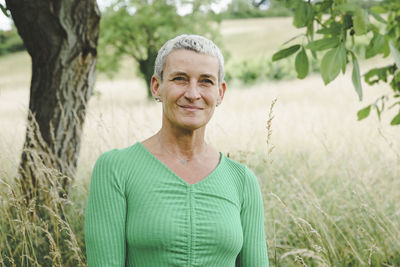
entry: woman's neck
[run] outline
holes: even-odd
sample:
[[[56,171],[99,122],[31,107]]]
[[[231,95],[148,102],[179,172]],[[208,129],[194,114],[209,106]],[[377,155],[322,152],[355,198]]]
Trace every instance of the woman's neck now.
[[[204,139],[205,133],[205,127],[193,131],[189,130],[185,130],[173,128],[162,127],[160,131],[156,135],[161,149],[169,153],[172,153],[180,157],[190,159],[197,155],[205,153],[207,149],[207,145]]]

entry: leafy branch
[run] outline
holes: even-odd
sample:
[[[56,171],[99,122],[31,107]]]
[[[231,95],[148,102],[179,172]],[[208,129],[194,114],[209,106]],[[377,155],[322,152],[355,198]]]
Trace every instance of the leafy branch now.
[[[360,102],[363,96],[361,77],[355,39],[361,37],[368,38],[369,42],[365,50],[364,58],[367,59],[378,56],[388,57],[390,54],[395,62],[387,66],[378,68],[373,68],[364,75],[364,81],[371,86],[380,82],[389,84],[392,89],[392,94],[379,97],[375,102],[360,110],[357,114],[359,121],[369,116],[371,109],[376,109],[379,120],[387,105],[389,109],[397,107],[399,111],[392,120],[390,125],[400,125],[400,119],[400,27],[400,0],[383,0],[376,5],[369,8],[364,8],[355,1],[347,0],[325,0],[319,1],[287,0],[280,0],[285,6],[293,11],[293,25],[297,28],[306,28],[305,37],[302,42],[283,49],[277,52],[272,56],[272,60],[276,61],[296,54],[295,67],[299,79],[305,78],[309,72],[309,65],[308,54],[317,59],[317,53],[324,53],[320,62],[320,72],[325,85],[336,79],[341,71],[344,75],[348,63],[352,61],[352,81]]]

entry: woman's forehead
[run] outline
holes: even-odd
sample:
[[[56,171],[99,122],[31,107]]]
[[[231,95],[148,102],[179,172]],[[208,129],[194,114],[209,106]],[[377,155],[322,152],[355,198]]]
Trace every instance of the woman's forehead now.
[[[219,63],[217,58],[213,56],[199,53],[188,50],[180,49],[172,52],[167,56],[165,64],[163,71],[165,74],[170,73],[175,73],[177,72],[202,74],[210,75],[218,77],[219,69]]]

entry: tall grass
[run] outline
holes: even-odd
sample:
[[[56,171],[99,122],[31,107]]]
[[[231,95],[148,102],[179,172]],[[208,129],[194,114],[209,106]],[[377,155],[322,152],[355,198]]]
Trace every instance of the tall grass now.
[[[320,89],[316,81],[310,80],[303,83],[258,84],[253,89],[229,91],[210,124],[206,139],[230,157],[246,164],[258,174],[265,203],[265,225],[271,266],[400,266],[400,192],[400,145],[397,138],[398,129],[385,126],[385,122],[377,122],[372,118],[364,122],[356,122],[348,117],[359,108],[357,103],[347,99],[354,93],[337,88]],[[84,210],[86,203],[90,173],[94,162],[100,153],[113,147],[123,147],[141,140],[157,130],[160,125],[160,107],[153,103],[141,102],[134,90],[129,91],[123,86],[119,88],[108,88],[116,85],[112,83],[99,84],[98,90],[103,92],[92,99],[85,128],[78,174],[69,199],[59,198],[57,192],[57,174],[53,173],[55,183],[40,189],[44,201],[38,206],[25,204],[11,170],[17,167],[17,160],[5,160],[16,155],[5,155],[8,144],[0,142],[2,162],[9,165],[1,171],[0,205],[0,266],[86,266],[83,230]],[[11,140],[12,133],[3,133],[2,140]],[[279,98],[272,110],[268,108],[275,97]],[[311,95],[313,105],[306,101]],[[17,143],[22,145],[23,133]],[[350,110],[343,109],[344,105],[349,105]],[[227,118],[236,117],[235,122]],[[298,91],[292,91],[295,84]],[[336,86],[343,87],[339,81]],[[323,97],[330,100],[323,102]]]
[[[321,158],[313,159],[309,153],[297,154],[297,160],[291,155],[280,155],[275,157],[273,161],[281,163],[269,166],[265,172],[264,189],[266,212],[266,227],[269,237],[269,244],[271,261],[277,265],[286,266],[292,266],[297,262],[309,266],[400,266],[400,222],[399,205],[393,202],[400,197],[398,191],[400,187],[399,172],[389,166],[387,159],[379,159],[377,154],[369,154],[367,162],[349,163],[350,158],[359,156],[356,151],[352,151],[346,155],[325,155]],[[398,159],[391,162],[399,165]],[[295,160],[297,164],[293,167]]]
[[[81,202],[86,198],[84,191],[77,189],[75,184],[71,193],[71,198],[60,197],[59,191],[62,186],[62,181],[64,177],[55,170],[47,168],[39,163],[42,158],[37,154],[31,154],[34,161],[40,171],[36,177],[38,181],[38,195],[32,198],[26,198],[22,187],[17,178],[5,177],[0,177],[0,227],[1,231],[0,238],[0,266],[86,266],[83,230],[83,206]]]

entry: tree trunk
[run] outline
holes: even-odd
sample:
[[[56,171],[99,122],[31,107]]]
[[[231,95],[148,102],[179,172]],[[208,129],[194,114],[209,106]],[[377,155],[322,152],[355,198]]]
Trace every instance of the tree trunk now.
[[[138,60],[139,66],[140,71],[144,78],[146,83],[147,95],[148,99],[152,99],[151,89],[150,87],[151,79],[154,73],[154,63],[157,56],[157,51],[152,51],[148,48],[148,56],[146,59],[142,60]]]
[[[88,101],[91,95],[95,80],[95,67],[97,56],[97,44],[99,29],[100,13],[95,0],[6,0],[7,7],[11,12],[14,22],[32,60],[32,78],[31,82],[28,121],[25,141],[20,164],[20,181],[28,200],[37,196],[39,184],[59,187],[59,194],[64,197],[68,194],[70,182],[74,177],[76,171],[83,125]]]

